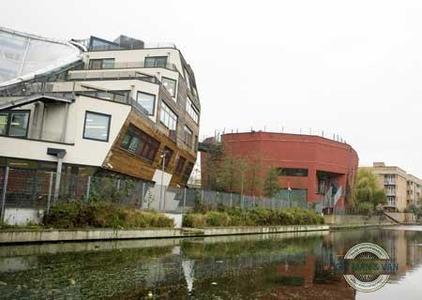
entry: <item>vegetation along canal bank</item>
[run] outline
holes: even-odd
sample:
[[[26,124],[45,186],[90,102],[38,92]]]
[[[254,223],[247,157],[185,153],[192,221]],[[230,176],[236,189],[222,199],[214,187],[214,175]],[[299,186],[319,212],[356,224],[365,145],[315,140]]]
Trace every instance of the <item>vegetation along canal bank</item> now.
[[[85,204],[77,202],[59,204],[52,208],[51,212],[43,218],[43,225],[18,227],[3,226],[0,232],[0,243],[23,243],[46,242],[110,240],[178,238],[187,237],[256,234],[291,232],[324,231],[335,229],[353,228],[367,226],[378,226],[391,225],[389,221],[375,217],[369,217],[356,216],[352,219],[341,216],[336,216],[336,224],[324,224],[324,218],[320,215],[311,210],[299,208],[266,209],[262,208],[254,208],[246,210],[231,208],[220,208],[216,210],[196,209],[183,215],[183,228],[175,228],[173,220],[164,214],[151,211],[144,211],[133,209],[129,209],[108,204]],[[333,218],[324,217],[328,221],[332,223]],[[344,225],[340,222],[349,222]]]

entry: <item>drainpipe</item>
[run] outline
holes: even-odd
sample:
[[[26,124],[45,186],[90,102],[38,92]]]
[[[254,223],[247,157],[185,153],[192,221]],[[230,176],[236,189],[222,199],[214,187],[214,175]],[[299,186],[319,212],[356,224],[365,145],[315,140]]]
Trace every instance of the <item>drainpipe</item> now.
[[[56,203],[58,199],[59,194],[61,177],[62,169],[63,159],[66,153],[66,149],[48,148],[47,150],[47,154],[49,155],[56,156],[58,160],[57,162],[56,177],[54,191],[53,203]]]

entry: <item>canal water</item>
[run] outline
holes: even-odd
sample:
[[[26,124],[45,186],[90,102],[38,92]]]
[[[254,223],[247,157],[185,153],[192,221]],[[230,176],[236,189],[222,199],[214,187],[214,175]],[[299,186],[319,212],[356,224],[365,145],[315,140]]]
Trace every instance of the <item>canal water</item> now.
[[[11,246],[0,246],[0,299],[325,299],[422,299],[422,227],[405,226],[380,229],[365,229],[331,232],[319,232],[179,239],[141,240],[105,242],[50,244]],[[387,284],[377,291],[370,293],[357,292],[348,285],[338,267],[338,262],[353,245],[362,242],[373,242],[384,248],[397,265],[397,270],[391,275]]]

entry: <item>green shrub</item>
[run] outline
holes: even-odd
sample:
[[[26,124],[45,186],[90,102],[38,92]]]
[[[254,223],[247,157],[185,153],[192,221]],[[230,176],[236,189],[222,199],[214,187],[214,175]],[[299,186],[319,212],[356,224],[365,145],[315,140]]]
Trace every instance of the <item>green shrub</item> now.
[[[116,206],[109,203],[103,203],[85,204],[76,201],[67,203],[60,203],[52,207],[49,214],[44,216],[43,223],[46,226],[50,226],[56,228],[83,228],[87,227],[104,228],[134,228],[157,227],[174,227],[173,220],[162,214],[150,211],[142,211],[138,209]]]
[[[229,226],[231,221],[229,215],[225,212],[211,211],[206,214],[206,224],[209,226]]]
[[[185,215],[183,219],[183,226],[188,227],[200,228],[208,226],[212,227],[217,226],[264,226],[287,225],[302,225],[323,224],[324,222],[323,217],[310,210],[299,208],[268,209],[264,208],[255,208],[247,210],[243,210],[238,208],[231,208],[221,209],[220,207],[219,211],[209,211],[202,213],[190,213]]]
[[[183,217],[183,225],[184,227],[199,228],[206,227],[206,216],[205,214],[193,213],[188,213],[190,214],[185,214]]]

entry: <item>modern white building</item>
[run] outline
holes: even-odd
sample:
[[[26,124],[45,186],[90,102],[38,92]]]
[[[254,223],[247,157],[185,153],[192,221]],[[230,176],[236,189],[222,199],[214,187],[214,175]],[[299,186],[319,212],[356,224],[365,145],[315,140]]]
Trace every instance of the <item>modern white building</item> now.
[[[200,115],[201,108],[194,73],[180,51],[174,46],[167,46],[149,48],[140,40],[122,36],[113,41],[92,37],[86,40],[60,41],[0,28],[0,169],[4,167],[56,171],[63,174],[88,175],[103,174],[133,178],[173,186],[185,186],[196,160]]]

